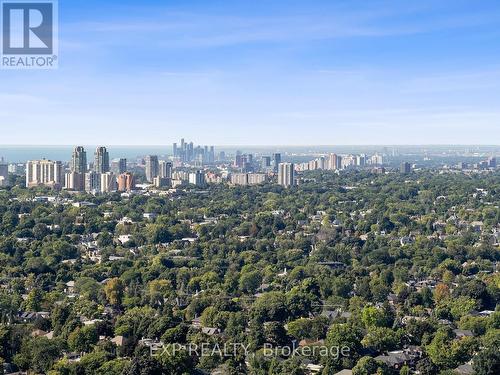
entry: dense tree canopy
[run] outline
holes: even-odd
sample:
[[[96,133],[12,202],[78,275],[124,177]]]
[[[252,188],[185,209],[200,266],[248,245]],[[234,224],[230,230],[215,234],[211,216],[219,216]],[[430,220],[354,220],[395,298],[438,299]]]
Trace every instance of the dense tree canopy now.
[[[498,374],[500,339],[500,287],[498,235],[500,214],[500,174],[442,174],[429,170],[406,175],[350,171],[339,175],[322,171],[306,173],[300,186],[286,189],[270,184],[248,187],[210,186],[205,190],[189,189],[123,196],[117,193],[97,196],[15,188],[0,191],[0,359],[23,370],[55,374],[180,374],[219,369],[228,374],[304,374],[314,365],[327,375],[349,368],[356,374],[410,372],[418,370],[423,374],[445,373],[471,361],[476,374]],[[397,352],[405,352],[406,359],[394,367],[387,358],[396,358]],[[286,353],[285,347],[301,348],[300,354]],[[200,350],[205,343],[212,351],[206,356]],[[43,195],[54,196],[55,200],[32,199]],[[231,348],[229,356],[213,348]],[[73,202],[88,202],[76,208]]]

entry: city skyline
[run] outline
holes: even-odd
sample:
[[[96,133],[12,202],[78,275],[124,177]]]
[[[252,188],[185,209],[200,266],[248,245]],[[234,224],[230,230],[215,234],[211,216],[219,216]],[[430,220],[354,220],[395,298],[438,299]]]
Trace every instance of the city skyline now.
[[[286,189],[298,185],[297,173],[312,171],[334,171],[338,173],[349,170],[369,170],[373,173],[387,173],[387,166],[406,175],[411,174],[413,169],[419,167],[419,163],[432,161],[422,154],[418,157],[403,154],[404,159],[395,159],[389,162],[387,153],[370,155],[362,154],[338,154],[320,155],[315,159],[303,160],[296,165],[293,161],[298,155],[288,155],[292,162],[283,160],[280,152],[271,155],[260,155],[255,158],[253,153],[244,153],[240,150],[231,155],[221,152],[216,155],[214,146],[195,146],[194,142],[187,142],[182,138],[180,144],[173,142],[173,154],[166,160],[160,160],[158,155],[148,155],[134,163],[134,172],[127,171],[127,159],[112,160],[112,169],[109,160],[109,154],[105,146],[96,147],[94,163],[87,164],[87,153],[84,147],[76,146],[73,151],[70,163],[64,164],[60,161],[53,161],[45,158],[27,161],[25,167],[26,188],[43,186],[55,189],[64,189],[70,191],[84,191],[92,194],[107,193],[119,191],[133,191],[138,167],[140,178],[147,184],[142,187],[152,186],[162,188],[184,186],[188,183],[201,188],[208,183],[222,183],[227,180],[233,185],[257,185],[268,182],[270,177],[277,177],[277,183]],[[497,159],[493,155],[484,160],[475,160],[474,164],[463,160],[455,160],[455,165],[438,164],[442,171],[469,171],[479,172],[483,171],[494,172],[497,168]],[[13,182],[8,173],[12,172],[14,180],[22,168],[17,164],[5,164],[2,157],[2,173],[0,177],[0,186],[7,187]],[[412,157],[415,164],[405,160],[408,157]],[[401,163],[394,169],[394,160]],[[185,169],[176,171],[176,166]],[[393,158],[398,157],[393,150]],[[315,154],[309,153],[309,158]],[[452,157],[458,155],[448,154]]]
[[[46,145],[89,144],[126,145],[166,144],[183,136],[219,146],[235,145],[388,144],[491,144],[500,119],[496,98],[500,92],[496,83],[500,75],[498,38],[500,5],[492,1],[424,1],[417,3],[378,1],[373,2],[271,1],[263,3],[231,2],[170,1],[165,6],[153,1],[110,1],[105,3],[90,0],[85,2],[59,2],[60,54],[59,69],[52,71],[0,71],[0,127],[3,131],[1,143],[13,145],[28,144]],[[75,129],[83,130],[75,140]]]
[[[436,156],[441,155],[486,156],[500,156],[500,146],[494,145],[371,145],[331,145],[287,146],[246,146],[242,145],[236,146],[221,146],[215,145],[216,154],[222,152],[228,155],[234,155],[239,152],[251,153],[267,156],[270,162],[274,153],[278,152],[284,155],[299,155],[352,154],[380,153],[394,155],[415,154],[422,155],[427,154]],[[45,159],[59,160],[71,163],[76,145],[29,146],[23,145],[0,145],[0,159],[10,162],[24,162],[28,160]],[[172,145],[165,145],[161,146],[155,145],[130,146],[118,145],[106,145],[109,156],[109,161],[118,165],[119,161],[123,158],[132,160],[145,157],[149,155],[156,155],[163,159],[174,156]],[[85,162],[94,160],[93,150],[103,145],[79,145],[86,151],[90,151],[89,158],[85,155]]]

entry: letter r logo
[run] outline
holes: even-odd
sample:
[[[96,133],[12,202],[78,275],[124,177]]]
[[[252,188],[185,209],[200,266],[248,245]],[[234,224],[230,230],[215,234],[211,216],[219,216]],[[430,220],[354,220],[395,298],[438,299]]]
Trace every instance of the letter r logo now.
[[[2,42],[4,55],[49,55],[53,53],[54,22],[53,5],[51,2],[27,2],[7,1],[2,2]]]

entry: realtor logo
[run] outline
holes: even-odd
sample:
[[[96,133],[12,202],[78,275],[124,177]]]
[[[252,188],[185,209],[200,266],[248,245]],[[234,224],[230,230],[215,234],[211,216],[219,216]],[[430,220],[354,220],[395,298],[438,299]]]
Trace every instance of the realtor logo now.
[[[1,30],[2,34],[1,63],[2,68],[11,69],[26,69],[39,68],[49,69],[57,67],[57,3],[51,0],[39,1],[1,0]]]

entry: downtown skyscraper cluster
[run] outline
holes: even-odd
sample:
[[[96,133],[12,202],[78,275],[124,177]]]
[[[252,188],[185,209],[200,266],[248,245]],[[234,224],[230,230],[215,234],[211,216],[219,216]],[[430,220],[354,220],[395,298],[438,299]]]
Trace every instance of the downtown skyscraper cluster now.
[[[210,164],[214,163],[215,159],[215,150],[214,146],[194,146],[193,142],[186,143],[184,137],[180,143],[173,143],[173,152],[174,160],[181,163],[193,163],[199,165]]]

